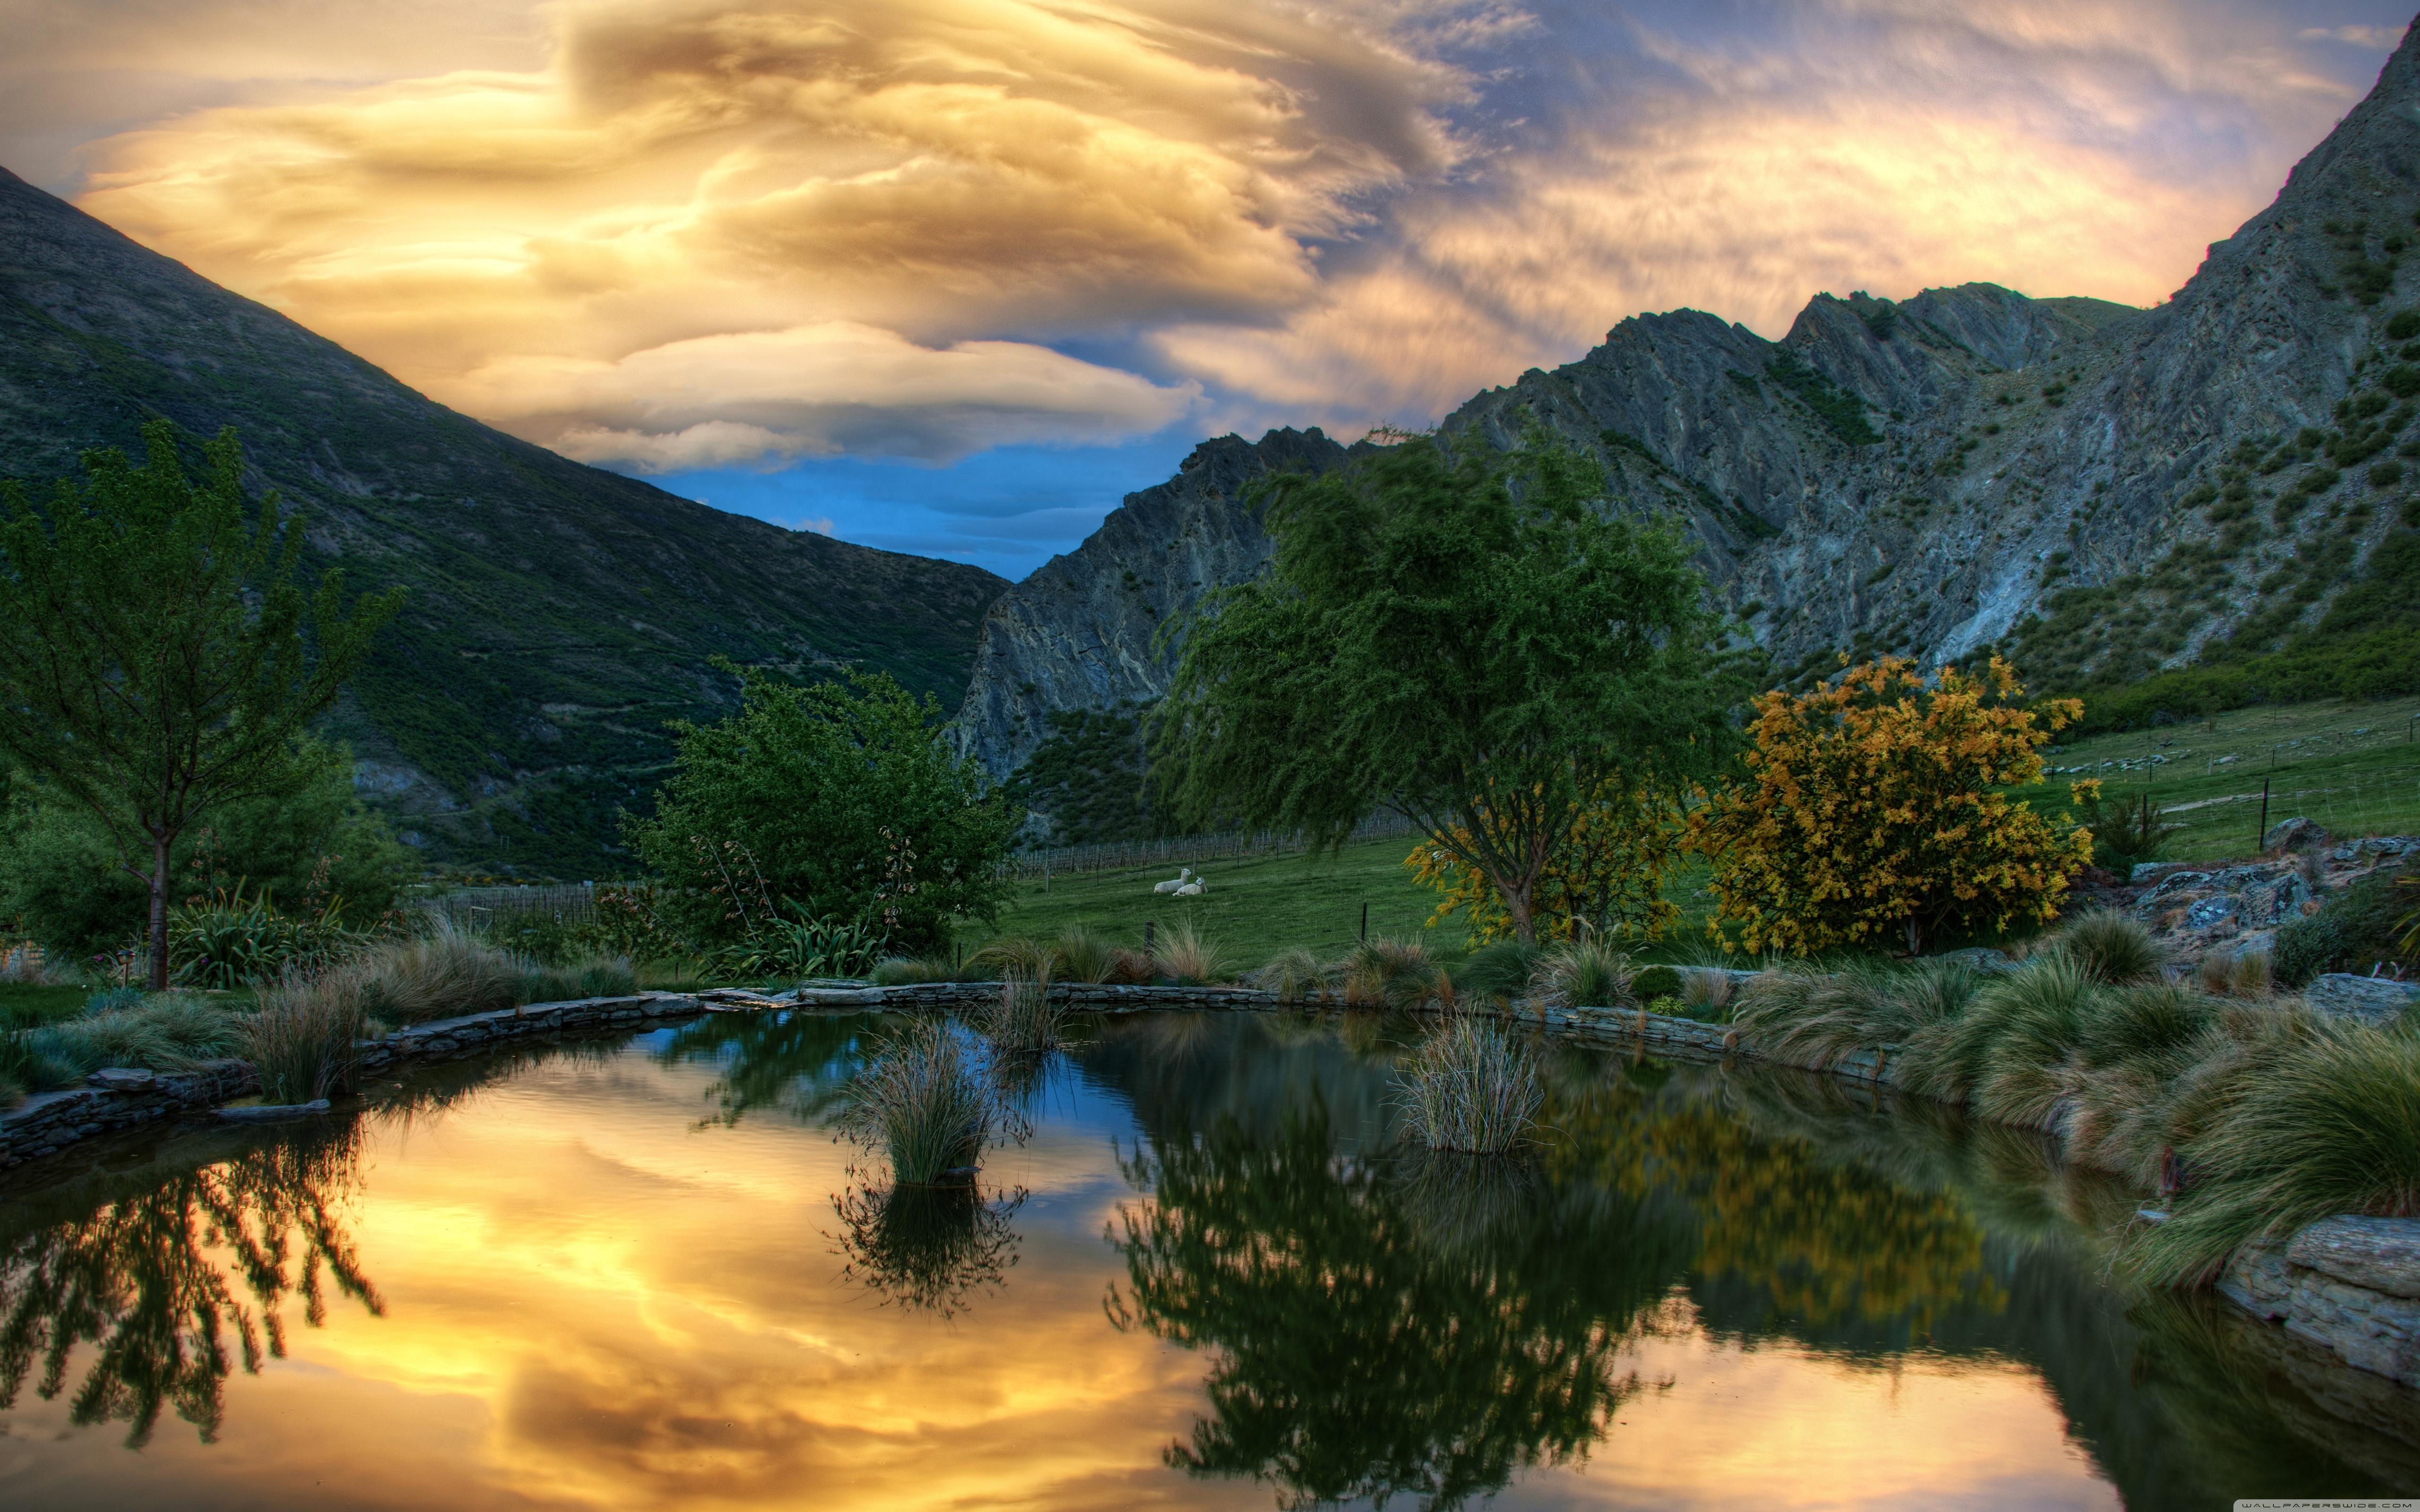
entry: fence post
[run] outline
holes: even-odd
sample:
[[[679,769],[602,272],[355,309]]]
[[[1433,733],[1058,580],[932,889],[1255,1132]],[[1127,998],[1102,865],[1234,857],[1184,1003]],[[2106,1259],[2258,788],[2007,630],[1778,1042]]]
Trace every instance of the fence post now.
[[[2266,818],[2269,807],[2270,780],[2264,778],[2258,823],[2256,832],[2255,856],[2262,854],[2267,827]]]

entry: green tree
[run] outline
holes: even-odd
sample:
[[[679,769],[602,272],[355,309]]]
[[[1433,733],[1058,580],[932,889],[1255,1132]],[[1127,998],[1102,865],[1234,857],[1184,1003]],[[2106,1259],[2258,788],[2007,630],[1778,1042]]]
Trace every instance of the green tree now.
[[[1723,629],[1677,531],[1606,514],[1602,469],[1534,427],[1509,456],[1469,440],[1416,438],[1325,476],[1284,475],[1267,486],[1265,522],[1278,546],[1267,575],[1213,597],[1197,616],[1158,723],[1155,756],[1183,820],[1300,830],[1333,847],[1374,809],[1400,813],[1495,889],[1517,939],[1534,940],[1538,882],[1596,795],[1691,779],[1709,771],[1733,740],[1726,712],[1746,688],[1721,650]]]
[[[988,783],[977,764],[953,756],[939,734],[939,704],[928,695],[920,702],[885,674],[852,672],[846,684],[785,685],[759,669],[746,669],[739,713],[709,726],[677,720],[675,771],[659,792],[655,814],[627,821],[627,832],[644,862],[669,884],[663,904],[691,941],[717,944],[745,937],[786,905],[818,916],[876,922],[900,949],[926,949],[945,941],[952,917],[994,918],[1010,887],[998,871],[1024,820],[1024,810]]]
[[[384,820],[362,806],[352,787],[350,757],[342,748],[305,741],[296,758],[309,774],[309,783],[289,794],[232,803],[201,814],[172,849],[172,903],[244,883],[253,893],[266,892],[282,906],[315,905],[321,898],[339,901],[345,918],[357,925],[372,921],[391,906],[396,893],[417,868],[410,852],[396,841]],[[147,881],[118,867],[110,832],[88,810],[22,783],[14,800],[0,810],[0,920],[10,920],[54,955],[83,957],[119,947],[141,929],[148,894]]]
[[[305,542],[304,521],[285,516],[271,493],[248,516],[240,449],[231,429],[204,446],[209,476],[198,486],[186,476],[170,423],[156,420],[144,427],[148,465],[137,468],[116,449],[86,454],[86,479],[61,479],[45,512],[19,486],[7,490],[9,517],[0,527],[0,750],[57,796],[93,816],[110,837],[117,865],[147,880],[151,986],[165,987],[168,966],[165,921],[178,841],[202,814],[245,801],[279,799],[309,785],[314,768],[297,751],[310,723],[329,709],[402,600],[399,589],[346,604],[341,569],[328,569],[308,594],[296,580]]]

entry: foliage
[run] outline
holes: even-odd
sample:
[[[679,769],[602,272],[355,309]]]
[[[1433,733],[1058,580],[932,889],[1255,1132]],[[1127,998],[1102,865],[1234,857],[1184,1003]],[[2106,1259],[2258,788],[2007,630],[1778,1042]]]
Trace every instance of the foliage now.
[[[1225,952],[1211,938],[1189,924],[1179,924],[1158,932],[1153,945],[1153,967],[1156,975],[1181,986],[1206,985],[1235,980],[1236,973]]]
[[[1063,1000],[1054,1000],[1047,971],[1022,971],[1012,968],[1002,974],[1000,995],[981,1022],[983,1034],[997,1054],[1035,1055],[1052,1048],[1060,1042],[1064,1014]]]
[[[660,791],[656,813],[628,824],[629,838],[647,865],[669,885],[660,905],[686,937],[702,945],[731,944],[774,915],[777,898],[816,917],[866,922],[896,946],[917,951],[945,943],[952,917],[992,918],[1010,889],[999,868],[1024,819],[1021,810],[987,784],[978,765],[951,755],[937,730],[939,705],[928,696],[919,702],[883,674],[852,673],[846,684],[787,687],[758,668],[742,671],[742,708],[713,726],[679,723],[675,770]]]
[[[715,975],[728,980],[855,978],[871,969],[883,956],[887,943],[869,922],[845,923],[835,918],[811,918],[793,903],[793,917],[773,916],[752,919],[747,936],[710,954],[706,963]]]
[[[381,818],[362,807],[353,789],[351,758],[343,748],[304,740],[295,750],[300,785],[286,795],[226,804],[203,813],[172,846],[173,906],[242,887],[257,896],[287,900],[307,918],[332,911],[349,929],[370,928],[388,909],[415,865]],[[145,880],[120,868],[115,844],[101,822],[36,784],[22,784],[0,820],[0,917],[15,918],[54,955],[80,960],[116,949],[143,932],[148,890]]]
[[[1395,1010],[1417,1011],[1437,1003],[1451,1004],[1456,993],[1449,973],[1420,941],[1375,938],[1357,943],[1342,962],[1343,991],[1347,1004],[1380,1006]]]
[[[234,803],[284,798],[310,785],[316,771],[296,750],[310,723],[327,711],[401,602],[400,593],[379,594],[347,606],[341,572],[331,568],[309,595],[295,581],[306,538],[302,521],[284,518],[272,493],[247,524],[240,455],[231,431],[206,446],[210,476],[199,489],[188,480],[167,421],[147,424],[147,467],[136,468],[116,451],[89,454],[85,486],[62,479],[44,513],[18,487],[6,493],[12,516],[0,530],[0,752],[105,828],[121,866],[149,869],[150,986],[164,988],[169,967],[165,925],[178,841],[207,812]]]
[[[1961,1014],[1981,982],[1972,969],[1960,963],[1927,962],[1902,967],[1865,959],[1833,972],[1793,964],[1758,974],[1743,995],[1734,1019],[1744,1034],[1780,1057],[1825,1067],[1859,1051],[1899,1051],[1934,1026]]]
[[[223,990],[251,985],[293,970],[314,968],[359,947],[363,936],[345,928],[333,900],[313,916],[280,913],[266,891],[247,898],[240,882],[235,888],[180,905],[170,913],[168,923],[172,977],[182,985]]]
[[[1839,388],[1788,347],[1779,348],[1766,365],[1766,375],[1779,388],[1806,405],[1823,425],[1839,440],[1854,448],[1871,444],[1883,439],[1866,419],[1866,405],[1854,395]],[[1888,332],[1878,332],[1878,340]]]
[[[1886,658],[1845,671],[1838,681],[1795,697],[1778,689],[1759,697],[1746,781],[1725,786],[1689,818],[1689,847],[1710,856],[1722,919],[1737,923],[1745,949],[1806,953],[1901,934],[1913,953],[1945,932],[2054,918],[2071,877],[2089,858],[2092,836],[2083,828],[2062,831],[2007,789],[2037,784],[2041,777],[2040,747],[2078,714],[2072,700],[2026,708],[2013,671],[1994,657],[1980,678],[1945,668],[1931,687],[1905,659]],[[2097,789],[2078,783],[2078,802]]]
[[[1536,1066],[1525,1049],[1511,1039],[1501,1026],[1467,1014],[1454,1014],[1439,1024],[1404,1062],[1400,1098],[1411,1135],[1431,1149],[1485,1155],[1505,1155],[1528,1142],[1544,1093]]]
[[[366,1032],[369,1021],[363,976],[357,971],[340,967],[307,975],[297,971],[260,991],[257,1011],[241,1022],[241,1053],[259,1072],[263,1098],[273,1103],[302,1103],[352,1090],[357,1075],[357,1044]]]
[[[1632,978],[1630,989],[1634,997],[1641,1001],[1680,998],[1685,989],[1680,971],[1669,965],[1653,964],[1639,970]]]
[[[1680,916],[1680,907],[1664,897],[1664,886],[1684,833],[1680,803],[1667,792],[1644,785],[1626,791],[1616,789],[1576,808],[1537,878],[1531,911],[1536,934],[1546,939],[1567,940],[1582,930],[1621,933],[1651,941],[1660,938]],[[1445,841],[1424,839],[1404,860],[1418,883],[1444,894],[1429,921],[1432,927],[1463,911],[1474,940],[1483,943],[1515,937],[1512,916],[1486,873],[1460,859],[1473,850],[1469,832],[1456,829]]]
[[[1314,951],[1299,947],[1280,952],[1248,977],[1248,981],[1255,988],[1274,995],[1281,1004],[1301,1004],[1327,992],[1335,973]]]
[[[2078,821],[2093,834],[2090,862],[2126,879],[2133,866],[2156,859],[2168,839],[2183,827],[2164,822],[2149,792],[2138,795],[2134,801],[2107,802],[2103,794],[2096,791],[2084,794],[2077,805]]]
[[[885,1153],[895,1182],[905,1185],[931,1185],[970,1180],[981,1151],[1002,1115],[963,1037],[939,1017],[916,1019],[883,1041],[846,1087],[839,1130],[862,1149]]]
[[[1543,952],[1538,948],[1509,940],[1500,940],[1477,949],[1458,962],[1449,963],[1447,968],[1457,998],[1472,1003],[1507,1003],[1527,994]]]
[[[1727,746],[1733,678],[1699,575],[1678,532],[1600,513],[1603,471],[1533,425],[1517,453],[1497,455],[1476,439],[1415,438],[1318,477],[1286,474],[1265,485],[1265,524],[1277,544],[1267,575],[1211,596],[1187,625],[1186,650],[1159,715],[1154,750],[1176,818],[1207,828],[1229,823],[1307,833],[1332,850],[1374,809],[1401,813],[1492,886],[1518,939],[1534,938],[1537,880],[1591,798],[1706,773]]]
[[[1045,715],[1048,734],[1010,779],[1008,793],[1015,803],[1049,817],[1051,843],[1077,844],[1151,838],[1164,832],[1153,811],[1145,769],[1145,745],[1140,717],[1131,705],[1113,710],[1053,709]]]
[[[2273,935],[2274,974],[2281,984],[2300,989],[2326,971],[2369,972],[2379,963],[2410,962],[2420,957],[2403,937],[2406,879],[2415,874],[2405,863],[2381,866],[2323,903],[2319,912],[2288,920]]]
[[[494,1011],[534,1001],[627,995],[636,990],[636,978],[628,961],[618,957],[588,957],[550,968],[502,949],[442,918],[422,937],[380,941],[345,966],[358,977],[366,1012],[387,1025],[402,1025]]]

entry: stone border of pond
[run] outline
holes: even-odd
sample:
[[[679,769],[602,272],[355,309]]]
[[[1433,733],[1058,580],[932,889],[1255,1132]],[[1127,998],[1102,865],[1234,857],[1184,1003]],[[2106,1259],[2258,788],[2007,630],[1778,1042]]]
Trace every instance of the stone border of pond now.
[[[2346,1364],[2420,1389],[2420,1221],[2339,1217],[2308,1227],[2285,1243],[2250,1247],[2232,1263],[2217,1289],[2238,1305],[2322,1348]],[[468,1056],[520,1040],[584,1031],[619,1030],[716,1011],[939,1010],[977,1008],[998,997],[996,982],[946,982],[843,988],[804,987],[769,995],[733,990],[681,994],[654,993],[525,1006],[411,1026],[357,1046],[360,1068],[368,1072]],[[181,1074],[110,1069],[92,1073],[85,1088],[37,1095],[0,1117],[0,1171],[8,1171],[98,1136],[217,1106],[257,1090],[258,1076],[245,1061],[225,1059]],[[1590,1042],[1719,1059],[1749,1059],[1896,1088],[1887,1056],[1873,1052],[1798,1058],[1766,1054],[1731,1026],[1657,1014],[1643,1009],[1532,1007],[1516,1003],[1493,1014]],[[1053,983],[1051,998],[1072,1009],[1113,1014],[1170,1009],[1263,1011],[1344,1007],[1341,994],[1322,993],[1290,1003],[1273,993],[1247,988]]]

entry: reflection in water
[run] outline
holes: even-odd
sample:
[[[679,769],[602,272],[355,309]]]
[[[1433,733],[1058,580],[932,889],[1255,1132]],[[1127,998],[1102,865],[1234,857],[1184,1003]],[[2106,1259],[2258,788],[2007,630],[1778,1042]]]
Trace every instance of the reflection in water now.
[[[350,1121],[336,1130],[278,1140],[104,1202],[82,1216],[0,1236],[0,1411],[12,1404],[39,1359],[36,1393],[47,1401],[66,1390],[70,1356],[82,1344],[96,1347],[70,1402],[72,1423],[125,1422],[132,1447],[147,1443],[164,1406],[196,1427],[203,1442],[214,1441],[224,1415],[223,1385],[232,1366],[225,1335],[231,1327],[245,1371],[257,1372],[264,1358],[287,1352],[282,1305],[289,1293],[302,1296],[306,1322],[318,1327],[326,1317],[324,1276],[376,1315],[383,1308],[335,1214],[358,1190],[358,1135]],[[238,1284],[259,1309],[257,1317],[238,1294]]]
[[[823,1123],[837,1112],[843,1086],[861,1061],[879,1018],[799,1012],[711,1013],[676,1030],[655,1056],[666,1067],[690,1062],[716,1063],[721,1073],[706,1094],[718,1103],[719,1117],[711,1121],[732,1126],[749,1112],[781,1107],[803,1122]]]
[[[832,1199],[845,1229],[837,1242],[846,1260],[842,1278],[861,1284],[886,1302],[948,1318],[961,1312],[976,1291],[1002,1287],[1007,1270],[1016,1264],[1018,1238],[1009,1220],[1029,1196],[1022,1187],[986,1196],[974,1182],[936,1185],[895,1184],[886,1189],[854,1186]]]
[[[1117,1242],[1127,1275],[1108,1304],[1115,1323],[1218,1354],[1205,1385],[1212,1413],[1168,1459],[1194,1474],[1251,1476],[1276,1485],[1284,1507],[1414,1494],[1427,1506],[1452,1506],[1504,1487],[1517,1469],[1583,1457],[1638,1382],[1617,1368],[1621,1343],[1636,1319],[1677,1275],[1684,1252],[1669,1227],[1602,1190],[1536,1189],[1521,1222],[1501,1222],[1509,1196],[1528,1183],[1479,1165],[1337,1156],[1324,1109],[1315,1105],[1264,1137],[1225,1119],[1202,1137],[1157,1137],[1125,1166],[1129,1181],[1155,1198],[1122,1209]]]

